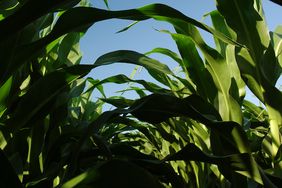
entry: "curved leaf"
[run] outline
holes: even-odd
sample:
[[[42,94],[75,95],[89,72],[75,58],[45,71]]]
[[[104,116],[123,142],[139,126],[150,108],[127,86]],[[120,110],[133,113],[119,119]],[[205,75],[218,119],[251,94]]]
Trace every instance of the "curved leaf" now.
[[[121,160],[110,160],[99,165],[75,177],[62,185],[62,188],[75,187],[88,186],[100,188],[116,187],[133,188],[131,187],[142,188],[146,187],[151,188],[158,188],[163,187],[149,172],[142,168],[130,162],[125,161]]]
[[[111,64],[115,62],[126,63],[130,63],[142,66],[146,68],[148,70],[153,70],[156,72],[163,74],[173,74],[167,66],[168,65],[163,64],[158,61],[148,57],[144,55],[133,51],[125,50],[120,50],[112,52],[103,55],[98,58],[95,62],[94,65],[98,66],[102,65],[106,65]]]
[[[25,27],[26,26],[42,16],[50,12],[55,11],[55,9],[63,7],[67,5],[72,6],[76,5],[81,0],[67,0],[57,1],[43,0],[39,2],[40,1],[33,0],[29,0],[18,10],[16,12],[0,22],[0,43],[4,40],[15,34]]]
[[[164,161],[179,160],[188,160],[205,162],[215,164],[222,167],[227,171],[233,171],[248,177],[251,178],[257,182],[264,185],[264,181],[269,181],[267,177],[261,177],[261,171],[257,168],[256,163],[252,157],[247,153],[235,154],[227,156],[214,156],[206,154],[199,149],[198,147],[193,144],[188,144],[182,149],[178,152],[165,158]],[[274,187],[276,186],[270,184],[271,186],[269,187]]]
[[[154,94],[148,96],[136,101],[127,111],[127,112],[132,114],[140,120],[149,122],[150,123],[159,123],[165,121],[169,118],[173,117],[184,116],[191,118],[200,122],[204,124],[216,132],[228,143],[235,148],[237,152],[245,152],[249,153],[250,151],[247,138],[244,131],[240,125],[235,122],[227,121],[222,121],[218,113],[211,104],[206,102],[198,96],[192,95],[186,98],[182,99],[173,96]]]
[[[116,76],[109,77],[100,81],[93,83],[93,87],[92,85],[88,90],[92,89],[102,84],[108,83],[112,83],[121,84],[132,82],[133,83],[137,83],[141,85],[146,89],[151,92],[158,93],[171,93],[171,91],[166,89],[162,88],[159,86],[153,83],[145,81],[146,80],[133,80],[124,75],[120,74],[118,75],[114,75]]]
[[[170,50],[165,48],[160,48],[161,47],[157,48],[154,48],[154,49],[150,51],[145,53],[145,55],[149,55],[152,54],[157,53],[165,55],[169,57],[175,61],[180,65],[182,65],[182,61],[181,57],[178,57],[180,56],[176,53]]]
[[[10,76],[10,74],[28,60],[35,56],[48,44],[65,34],[74,31],[79,32],[84,31],[96,22],[108,19],[115,18],[134,20],[145,20],[151,18],[158,19],[156,20],[166,21],[174,25],[176,20],[181,20],[188,23],[191,23],[207,31],[212,33],[216,36],[223,40],[233,44],[238,44],[219,32],[211,28],[206,25],[186,16],[180,12],[168,6],[160,4],[153,4],[142,7],[138,9],[134,9],[122,11],[107,11],[95,8],[81,7],[74,8],[67,11],[61,16],[59,18],[56,24],[50,34],[36,42],[23,46],[18,47],[18,48],[15,52],[16,57],[15,58],[13,63],[12,61],[13,66],[10,66],[10,70],[6,70],[6,72],[2,80],[2,81],[6,79]],[[15,32],[12,26],[8,26],[7,29],[3,30],[4,33],[11,33]],[[23,14],[27,14],[32,11],[28,10],[22,10]],[[23,19],[28,19],[19,23],[29,22],[31,20],[24,17],[23,15]],[[9,23],[9,21],[4,21]]]

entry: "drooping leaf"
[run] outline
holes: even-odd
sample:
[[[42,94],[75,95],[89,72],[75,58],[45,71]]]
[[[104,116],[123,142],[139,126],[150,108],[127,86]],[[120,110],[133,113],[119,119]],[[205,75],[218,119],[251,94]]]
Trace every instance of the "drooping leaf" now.
[[[131,113],[140,120],[149,122],[150,123],[159,123],[164,121],[171,117],[179,116],[183,116],[185,114],[189,115],[192,118],[205,120],[204,116],[198,114],[189,104],[185,104],[184,102],[185,101],[180,99],[173,96],[153,94],[153,95],[148,96],[136,101],[130,108]]]
[[[132,114],[140,120],[145,121],[152,123],[159,123],[164,121],[172,117],[186,116],[202,123],[213,130],[228,143],[234,147],[236,152],[250,152],[250,150],[246,136],[244,131],[240,125],[234,122],[230,121],[222,121],[218,113],[211,104],[207,103],[198,96],[192,95],[186,98],[182,99],[173,96],[153,94],[136,101],[127,111]]]
[[[172,73],[168,67],[164,64],[161,63],[156,60],[150,58],[144,55],[133,51],[123,50],[118,50],[120,51],[116,51],[108,53],[98,58],[94,64],[97,66],[110,64],[114,62],[128,63],[132,63],[138,65],[140,65],[144,67],[149,70],[154,70],[158,72],[168,74],[172,74]]]
[[[135,80],[131,79],[124,75],[120,74],[118,75],[113,76],[102,80],[95,83],[93,81],[93,86],[90,86],[92,87],[88,89],[92,89],[100,85],[107,83],[114,83],[118,84],[131,83],[129,82],[140,84],[147,90],[151,92],[158,93],[170,93],[172,92],[166,89],[162,88],[154,83],[143,80]]]
[[[108,19],[115,18],[135,20],[143,20],[151,18],[155,18],[155,19],[168,22],[174,25],[176,20],[182,20],[185,22],[191,23],[201,28],[214,34],[223,40],[235,44],[237,43],[233,41],[227,37],[206,25],[186,16],[172,8],[165,5],[159,4],[152,4],[136,9],[121,11],[107,11],[94,8],[83,7],[79,7],[71,9],[67,11],[61,16],[59,18],[50,34],[34,43],[23,46],[18,47],[16,55],[18,55],[14,59],[13,66],[10,67],[10,70],[6,70],[3,80],[7,79],[10,75],[13,72],[24,63],[28,60],[34,57],[48,44],[65,34],[74,31],[79,32],[84,31],[96,22]],[[24,15],[21,19],[25,20],[19,23],[23,24],[16,27],[19,29],[25,25],[27,21],[28,22],[32,21],[34,17],[30,18],[26,18]],[[13,26],[2,27],[6,29],[1,31],[6,34],[11,33],[15,33]],[[15,16],[16,21],[12,23],[16,23],[21,15],[22,14],[26,14],[29,12],[33,12],[28,9],[23,9],[19,15]],[[54,5],[51,3],[44,8],[47,8]],[[5,23],[2,23],[4,26],[7,21],[9,23],[10,21],[5,20]],[[38,14],[41,15],[40,8]],[[72,19],[75,17],[77,19]],[[1,29],[1,23],[0,26]]]
[[[1,37],[0,38],[0,42],[8,38],[8,37],[17,33],[26,26],[42,16],[56,9],[71,5],[71,7],[77,4],[80,0],[65,0],[57,2],[58,1],[52,1],[46,0],[38,2],[39,1],[34,0],[30,0],[21,7],[17,12],[10,16],[0,22],[0,26],[1,30],[0,33]],[[29,14],[31,12],[34,14]]]
[[[226,156],[214,156],[208,155],[201,151],[198,147],[193,144],[188,144],[182,149],[178,152],[172,155],[166,157],[164,160],[185,160],[200,161],[209,163],[216,164],[219,166],[223,166],[227,171],[231,170],[236,172],[253,179],[258,182],[258,183],[263,184],[259,170],[255,166],[256,164],[249,154],[245,153]]]
[[[152,50],[146,53],[146,55],[148,55],[152,54],[157,53],[165,55],[169,57],[175,61],[179,64],[181,65],[182,64],[182,60],[180,56],[179,58],[179,55],[176,53],[166,48],[164,48],[158,47],[160,48],[155,48]]]
[[[154,60],[136,52],[130,51],[118,51],[111,53],[107,54],[98,58],[94,65],[79,65],[56,71],[47,75],[37,82],[21,100],[19,107],[11,119],[8,120],[7,124],[10,129],[18,128],[23,126],[27,123],[41,110],[56,96],[68,85],[77,79],[85,75],[89,72],[94,68],[100,66],[114,63],[119,62],[125,62],[144,66],[146,68],[156,70],[162,74],[166,73],[170,73],[169,69],[164,65],[155,60]]]

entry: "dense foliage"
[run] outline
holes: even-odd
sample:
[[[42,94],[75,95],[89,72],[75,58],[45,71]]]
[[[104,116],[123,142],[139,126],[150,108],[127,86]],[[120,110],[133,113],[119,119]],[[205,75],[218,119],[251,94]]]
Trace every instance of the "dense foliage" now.
[[[217,0],[217,9],[207,15],[211,17],[213,26],[208,26],[191,18],[172,8],[161,4],[152,4],[136,9],[120,11],[103,10],[91,7],[86,1],[74,0],[5,0],[0,3],[0,49],[1,53],[0,90],[0,187],[138,187],[142,188],[169,187],[277,187],[281,185],[282,169],[282,115],[282,93],[274,86],[281,75],[282,55],[282,26],[269,33],[265,20],[260,0]],[[97,22],[113,18],[141,21],[151,18],[171,24],[175,31],[160,31],[171,36],[177,45],[178,52],[159,47],[145,54],[127,50],[110,52],[98,58],[93,65],[80,65],[81,55],[79,41],[88,28]],[[92,69],[117,62],[133,64],[144,67],[157,82],[153,83],[143,80],[136,80],[120,74],[101,80],[96,80],[86,76]],[[133,83],[129,89],[135,91],[141,98],[134,100],[118,96],[106,97],[102,86],[107,83]],[[158,53],[169,57],[179,64],[180,73],[172,71],[164,64],[148,56],[154,53]],[[210,47],[200,35],[199,28],[211,33],[214,37],[216,48]],[[258,106],[245,99],[245,90],[247,86],[264,106]],[[95,102],[91,97],[94,90],[99,91],[103,97]],[[107,103],[116,106],[114,110],[104,111],[102,106]]]

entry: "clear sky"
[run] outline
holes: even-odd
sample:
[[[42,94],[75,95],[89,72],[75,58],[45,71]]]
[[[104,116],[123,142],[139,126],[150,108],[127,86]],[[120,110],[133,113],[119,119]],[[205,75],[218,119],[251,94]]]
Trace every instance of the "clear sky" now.
[[[97,23],[91,27],[81,41],[81,47],[83,54],[82,63],[92,63],[100,56],[108,52],[124,49],[137,51],[138,52],[144,53],[149,51],[156,47],[164,47],[177,52],[176,46],[170,36],[166,34],[157,32],[155,29],[173,29],[169,24],[152,20],[144,21],[139,23],[126,32],[116,34],[116,32],[130,24],[133,21],[119,20],[115,19]],[[111,10],[121,10],[135,8],[153,3],[160,3],[168,5],[180,11],[186,15],[209,25],[211,25],[210,19],[208,18],[203,19],[203,15],[211,11],[215,10],[215,1],[209,0],[109,0],[109,5]],[[113,64],[115,65],[104,66],[93,70],[89,76],[93,77],[95,79],[100,79],[119,74],[124,74],[129,76],[134,68],[134,65],[120,64]],[[272,3],[268,0],[262,0],[267,22],[270,30],[274,30],[277,25],[282,25],[282,7]],[[118,90],[122,90],[127,87],[123,85],[110,84],[105,87],[105,91],[110,97],[113,92]],[[151,56],[172,68],[176,66],[171,59],[161,56]],[[139,79],[152,80],[144,70],[136,75],[135,79]],[[92,6],[99,8],[106,8],[102,0],[91,0]],[[211,45],[214,43],[211,35],[203,31],[202,33],[207,42]],[[278,86],[282,83],[280,78]],[[125,96],[129,96],[132,94],[128,94]]]

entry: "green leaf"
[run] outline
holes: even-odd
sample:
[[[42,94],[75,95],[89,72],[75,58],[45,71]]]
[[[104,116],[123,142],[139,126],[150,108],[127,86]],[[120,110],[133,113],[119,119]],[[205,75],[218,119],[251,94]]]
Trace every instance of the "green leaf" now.
[[[282,64],[282,26],[280,25],[279,27],[278,25],[274,32],[270,32],[271,40],[273,47],[275,51],[275,55],[277,58],[280,66],[280,70],[281,72]]]
[[[231,85],[229,91],[230,95],[234,98],[239,105],[242,105],[242,102],[246,94],[246,85],[244,81],[241,76],[241,73],[237,64],[236,60],[235,51],[235,47],[231,45],[227,45],[226,50],[226,61],[228,65],[229,70],[232,78],[231,79]]]
[[[79,33],[68,33],[63,39],[59,46],[58,53],[58,60],[60,64],[65,64],[69,66],[71,66],[79,63],[82,57],[82,53],[80,52],[79,41],[81,37],[81,34]]]
[[[237,50],[237,61],[243,78],[248,86],[255,95],[264,103],[269,114],[270,124],[270,135],[273,141],[271,147],[272,160],[276,154],[281,143],[281,133],[278,131],[282,124],[282,106],[277,104],[282,103],[282,93],[274,86],[281,73],[281,68],[275,55],[275,52],[271,42],[262,9],[261,1],[253,1],[255,0],[245,1],[241,0],[237,1],[233,0],[231,1],[217,0],[218,11],[225,17],[227,24],[237,33],[237,41],[242,44],[246,45],[247,49],[242,48]]]
[[[133,22],[124,28],[116,32],[117,33],[121,33],[126,31],[132,27],[136,24],[140,22],[139,21],[135,21]]]
[[[44,120],[40,119],[39,119],[33,124],[36,124],[32,127],[31,136],[31,137],[29,141],[29,151],[28,162],[30,163],[29,170],[29,176],[32,178],[39,178],[42,173],[44,169],[43,164],[42,153],[42,149],[44,144],[45,138],[44,140],[45,135],[44,124]]]
[[[107,8],[109,9],[109,7],[108,0],[103,0]]]
[[[178,21],[182,21],[188,23],[190,23],[204,30],[213,34],[222,40],[228,43],[233,43],[231,44],[240,45],[221,33],[206,25],[186,16],[185,15],[170,7],[160,4],[151,4],[153,5],[148,5],[139,9],[142,13],[153,18],[157,20],[164,21],[168,22],[175,26],[175,25]]]
[[[164,121],[171,117],[187,115],[192,118],[196,119],[200,119],[205,122],[206,120],[203,115],[199,115],[195,109],[188,104],[184,102],[184,100],[177,98],[173,96],[156,94],[154,94],[144,97],[139,100],[138,100],[130,107],[129,112],[131,113],[140,120],[149,122],[150,123],[159,123]]]
[[[77,79],[85,75],[92,69],[96,67],[113,63],[117,62],[124,62],[131,63],[144,66],[146,68],[155,70],[161,73],[170,73],[169,69],[164,65],[156,61],[136,52],[130,51],[118,51],[111,53],[107,54],[101,57],[96,61],[94,65],[83,65],[75,66],[53,72],[44,77],[31,87],[27,93],[23,96],[16,111],[10,119],[6,123],[6,124],[10,130],[14,131],[19,128],[24,126],[35,117],[43,109],[68,85]]]
[[[267,113],[265,109],[261,107],[256,106],[256,105],[249,101],[245,100],[244,99],[243,104],[244,108],[250,112],[250,113],[254,115],[256,119],[258,119],[262,121],[264,120],[265,116],[267,116]]]
[[[77,166],[77,161],[81,150],[86,141],[90,138],[93,133],[98,133],[102,126],[121,114],[126,112],[125,110],[121,109],[117,109],[112,111],[107,111],[103,113],[99,116],[93,121],[89,124],[87,128],[81,136],[79,140],[77,145],[72,149],[72,156],[70,164],[68,167],[65,178],[67,179],[71,177],[76,170]]]
[[[169,31],[163,31],[168,33],[174,37],[179,37],[177,38],[183,37],[179,40],[191,40],[191,37],[195,43],[200,49],[203,53],[205,58],[207,61],[207,68],[209,72],[213,79],[213,81],[218,91],[216,101],[213,101],[217,107],[224,121],[230,120],[238,122],[240,125],[242,122],[242,118],[240,106],[237,102],[229,93],[232,81],[232,76],[230,70],[226,61],[218,52],[207,45],[204,41],[200,35],[198,30],[193,26],[188,24],[184,24],[182,21],[177,24],[179,25],[176,29],[178,33],[177,34],[168,32]],[[206,80],[205,83],[210,81]]]
[[[2,1],[0,4],[0,11],[1,9],[0,18],[0,22],[3,18],[4,19],[12,14],[21,6],[18,5],[20,5],[17,0],[12,0],[8,1]]]
[[[61,8],[67,5],[72,7],[73,6],[77,4],[80,0],[70,0],[54,1],[44,0],[39,2],[35,0],[29,0],[15,13],[0,22],[0,43],[4,40],[5,40],[10,36],[15,34],[22,30],[23,28],[37,19],[46,14],[55,10],[56,9]],[[31,12],[34,14],[27,14]]]
[[[125,63],[129,63],[137,65],[140,65],[147,69],[147,70],[151,76],[160,82],[165,85],[169,85],[167,77],[167,73],[168,74],[172,75],[173,74],[168,67],[168,66],[157,61],[142,54],[133,51],[125,50],[118,50],[120,51],[116,51],[108,53],[98,58],[94,64],[94,65],[98,66],[111,64],[115,62]]]
[[[172,117],[186,116],[202,123],[216,132],[223,139],[230,145],[234,147],[236,152],[250,152],[247,138],[244,131],[240,125],[234,122],[220,122],[221,119],[217,112],[212,105],[201,99],[199,96],[193,95],[183,99],[180,99],[176,97],[166,95],[152,94],[152,95],[142,98],[138,100],[128,109],[128,113],[132,114],[140,120],[145,121],[152,123],[159,123],[164,121]]]
[[[123,97],[111,97],[109,98],[103,98],[99,99],[101,100],[118,108],[126,108],[132,105],[134,101],[129,99],[127,99]]]
[[[112,76],[97,82],[92,82],[93,86],[91,86],[88,90],[92,89],[99,86],[100,85],[107,83],[114,83],[119,84],[130,83],[137,83],[141,85],[146,89],[151,92],[158,93],[171,93],[171,91],[166,89],[162,88],[159,86],[153,83],[145,81],[146,80],[133,80],[124,75],[120,74],[118,75]]]
[[[253,1],[255,0],[246,1],[242,0],[238,1],[233,0],[227,3],[226,1],[221,0],[217,0],[217,7],[226,20],[227,24],[237,33],[237,41],[242,44],[246,45],[247,49],[241,48],[236,50],[237,55],[236,59],[242,75],[246,83],[251,90],[262,102],[267,104],[267,107],[271,113],[272,118],[278,125],[282,124],[281,116],[281,107],[275,104],[282,102],[282,94],[274,86],[279,76],[281,71],[279,67],[278,62],[275,56],[275,53],[270,41],[270,38],[263,14],[261,3],[261,1]],[[273,109],[277,109],[276,113]],[[275,138],[277,142],[279,138]]]
[[[144,55],[133,51],[125,50],[118,50],[120,51],[116,51],[108,53],[98,58],[94,64],[95,65],[97,66],[110,64],[114,62],[129,63],[130,63],[143,66],[144,67],[149,70],[153,70],[162,74],[162,73],[167,74],[172,74],[172,73],[168,67],[164,64],[161,63],[156,60],[150,58]]]
[[[45,46],[58,38],[63,35],[70,32],[79,32],[84,31],[96,22],[108,19],[115,18],[134,20],[145,20],[151,18],[151,17],[162,21],[166,21],[174,25],[175,20],[181,20],[188,23],[191,23],[203,29],[212,33],[217,36],[223,40],[233,44],[238,44],[227,37],[206,25],[188,17],[174,9],[168,6],[160,4],[153,4],[142,7],[138,9],[134,9],[122,11],[107,11],[94,8],[84,7],[79,7],[68,10],[64,14],[60,16],[50,34],[34,43],[23,46],[18,47],[15,53],[16,55],[13,64],[8,71],[6,70],[3,80],[7,79],[10,75],[13,72],[24,63],[28,60],[36,56]],[[40,4],[41,7],[37,10],[38,2],[35,2],[35,10],[34,16],[28,17],[28,13],[31,12],[30,7],[24,9],[19,13],[11,20],[6,19],[2,22],[0,24],[0,28],[6,28],[0,32],[1,36],[5,36],[4,39],[8,33],[15,33],[19,29],[23,28],[27,23],[32,22],[36,18],[41,15],[51,7],[58,5],[54,2],[45,6]],[[14,23],[18,23],[18,22],[22,24],[16,25],[14,30]],[[72,19],[75,17],[77,19]]]
[[[24,126],[37,116],[39,112],[43,112],[48,113],[46,109],[50,102],[56,98],[66,87],[68,85],[77,79],[83,76],[89,72],[92,67],[82,66],[73,66],[75,67],[66,68],[64,71],[63,69],[59,71],[53,72],[47,75],[41,79],[37,81],[21,99],[16,110],[13,114],[11,118],[5,123],[8,129],[14,131]]]
[[[8,79],[5,84],[2,85],[0,89],[0,118],[6,109],[8,107],[6,106],[9,95],[10,97],[10,92],[12,85],[12,81],[13,81],[12,77]]]
[[[229,37],[233,39],[236,38],[236,34],[228,27],[224,18],[217,10],[210,12],[209,14],[211,18],[214,28],[218,31],[219,31]],[[223,57],[226,57],[226,47],[228,44],[223,42],[219,40],[215,37],[214,38],[216,46],[217,49]]]
[[[159,151],[159,146],[157,142],[157,139],[154,133],[156,131],[154,127],[147,124],[145,124],[141,122],[127,118],[123,117],[118,117],[113,120],[113,123],[124,124],[127,126],[134,128],[134,130],[137,130],[146,136],[149,142],[150,141]]]
[[[158,47],[160,48],[155,48],[152,50],[144,54],[147,55],[148,55],[156,53],[168,56],[169,57],[175,61],[180,65],[182,65],[182,61],[181,57],[178,57],[180,56],[176,53],[170,50],[165,48],[162,48]]]
[[[142,188],[146,187],[150,188],[154,188],[163,187],[149,172],[142,168],[130,162],[125,161],[115,159],[117,160],[112,160],[103,163],[75,177],[62,185],[62,188],[75,187],[88,186],[100,188],[116,187],[133,188],[131,187]]]
[[[232,171],[236,172],[253,179],[258,182],[258,183],[263,184],[263,182],[261,178],[259,170],[256,168],[256,164],[249,154],[245,153],[237,154],[226,156],[213,156],[206,154],[199,149],[198,147],[193,144],[188,144],[182,149],[178,152],[174,154],[168,156],[164,159],[165,161],[178,160],[188,160],[205,162],[209,163],[216,164],[223,167],[228,171]]]
[[[178,187],[180,188],[184,187],[184,182],[179,175],[176,174],[176,173],[170,165],[162,162],[150,155],[147,155],[137,150],[130,146],[126,143],[121,143],[117,144],[114,144],[110,145],[110,149],[113,155],[114,155],[118,158],[120,158],[128,160],[133,163],[143,168],[154,175],[160,177],[160,176],[165,177],[159,180],[171,183],[174,187]],[[93,156],[93,161],[99,154],[100,156],[100,151],[96,149],[86,152],[81,152],[80,158],[81,158],[89,156]]]
[[[236,60],[235,51],[235,46],[228,44],[225,43],[219,40],[215,37],[214,38],[217,47],[217,51],[221,52],[220,53],[225,59],[228,65],[230,73],[233,77],[233,82],[235,81],[236,84],[231,83],[230,93],[233,98],[241,105],[242,99],[245,95],[245,84],[242,79],[241,76]],[[214,28],[219,31],[233,39],[236,39],[236,35],[228,26],[223,16],[217,11],[212,11],[210,14]]]
[[[267,27],[265,23],[265,20],[262,14],[262,9],[260,0],[255,2],[254,4],[254,0],[246,1],[242,0],[236,1],[238,0],[233,0],[227,3],[226,1],[222,0],[217,0],[217,7],[219,11],[224,17],[228,25],[236,32],[237,36],[237,41],[245,45],[250,51],[252,57],[257,64],[264,53],[264,51],[269,45],[270,38],[268,34]]]
[[[208,101],[212,102],[216,96],[216,90],[214,85],[212,81],[212,78],[210,74],[205,67],[205,65],[200,56],[193,41],[191,37],[179,35],[170,34],[175,41],[177,45],[179,51],[183,60],[182,67],[183,70],[186,74],[186,78],[191,79],[192,82],[196,85],[197,93],[198,94],[202,97]],[[208,85],[207,86],[207,82],[212,83]]]

